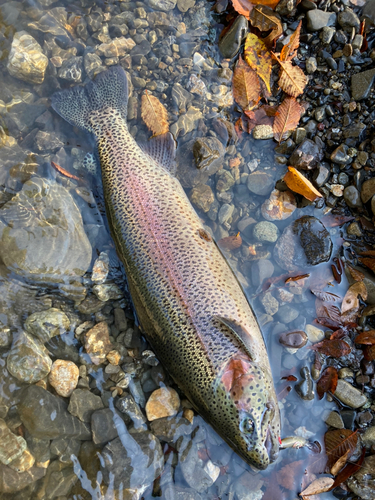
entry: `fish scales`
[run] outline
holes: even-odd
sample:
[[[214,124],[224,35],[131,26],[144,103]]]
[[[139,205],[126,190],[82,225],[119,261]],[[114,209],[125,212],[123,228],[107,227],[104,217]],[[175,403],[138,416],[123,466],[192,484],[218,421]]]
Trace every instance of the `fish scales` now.
[[[135,141],[128,130],[125,117],[127,93],[125,73],[119,68],[112,68],[100,76],[85,88],[77,87],[54,95],[53,108],[71,123],[91,132],[96,138],[101,168],[107,217],[118,254],[124,264],[131,295],[141,326],[161,362],[188,397],[196,409],[245,460],[260,468],[265,468],[277,455],[280,430],[279,412],[267,354],[263,339],[254,315],[239,283],[213,240],[208,234],[177,179],[170,171],[174,142],[170,134],[155,138],[143,150]]]

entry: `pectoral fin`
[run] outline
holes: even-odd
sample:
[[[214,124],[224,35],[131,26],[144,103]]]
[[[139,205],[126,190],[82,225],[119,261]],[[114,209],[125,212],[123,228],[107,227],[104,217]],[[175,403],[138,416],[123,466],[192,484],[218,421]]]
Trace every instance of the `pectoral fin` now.
[[[258,362],[258,350],[256,344],[256,340],[252,336],[241,324],[234,320],[227,318],[219,316],[213,316],[217,320],[230,330],[234,337],[240,344],[243,350],[250,358],[254,362]]]
[[[141,144],[140,146],[146,154],[147,154],[159,164],[165,168],[169,172],[174,176],[176,168],[175,160],[176,146],[176,142],[170,132],[159,136],[153,137],[146,143]]]

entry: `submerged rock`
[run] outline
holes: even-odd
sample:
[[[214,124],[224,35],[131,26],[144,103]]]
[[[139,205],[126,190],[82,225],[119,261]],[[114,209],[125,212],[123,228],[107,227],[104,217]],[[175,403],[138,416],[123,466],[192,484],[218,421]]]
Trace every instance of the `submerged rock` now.
[[[79,374],[79,369],[74,363],[70,361],[63,360],[57,359],[52,365],[50,373],[48,378],[50,383],[54,388],[58,394],[64,397],[69,397],[77,386]]]
[[[360,469],[353,476],[348,479],[346,483],[351,491],[356,495],[363,500],[373,500],[375,497],[375,455],[371,455],[373,456],[366,457]]]
[[[48,63],[48,59],[44,54],[40,45],[34,38],[25,31],[21,31],[15,33],[9,55],[7,68],[11,75],[26,82],[34,84],[40,84],[43,82],[45,73]]]
[[[73,199],[67,189],[51,180],[32,177],[15,196],[0,209],[0,256],[7,268],[17,274],[44,281],[60,282],[81,276],[87,271],[91,261],[92,249],[84,230],[81,215]]]
[[[45,311],[37,312],[30,315],[25,322],[25,329],[39,339],[43,343],[47,342],[54,336],[65,333],[69,329],[70,323],[69,319],[65,313],[55,308],[51,308]]]
[[[27,444],[24,438],[20,436],[16,436],[8,427],[6,423],[3,419],[0,419],[0,460],[3,464],[7,465],[11,462],[19,458],[25,450],[27,446]]]

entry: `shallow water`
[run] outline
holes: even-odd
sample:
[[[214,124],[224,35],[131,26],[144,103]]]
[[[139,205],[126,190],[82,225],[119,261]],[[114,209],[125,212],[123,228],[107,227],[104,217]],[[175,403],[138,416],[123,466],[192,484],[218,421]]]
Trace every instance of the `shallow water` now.
[[[215,137],[213,120],[224,117],[234,124],[237,117],[231,98],[230,79],[218,71],[221,61],[216,45],[219,19],[212,18],[209,4],[198,2],[185,14],[176,9],[150,17],[152,9],[142,2],[91,2],[84,0],[69,3],[31,0],[26,2],[1,2],[0,43],[1,56],[0,81],[0,113],[3,130],[0,154],[1,293],[0,304],[1,338],[0,415],[15,434],[24,437],[36,461],[30,472],[19,473],[4,466],[0,480],[0,498],[31,499],[138,498],[227,499],[295,498],[301,490],[302,473],[314,454],[306,448],[281,450],[279,458],[266,472],[257,474],[234,453],[198,415],[191,424],[182,417],[182,408],[190,406],[181,393],[182,406],[178,415],[184,430],[161,441],[165,462],[156,480],[140,473],[150,466],[144,450],[156,445],[152,439],[144,448],[133,438],[131,420],[115,412],[120,384],[108,378],[110,373],[103,364],[95,365],[84,349],[76,328],[85,321],[110,324],[113,343],[119,349],[119,334],[125,348],[123,359],[127,365],[126,375],[131,381],[125,388],[143,410],[147,398],[158,384],[173,385],[160,365],[145,363],[141,353],[148,347],[136,328],[126,335],[134,326],[134,317],[121,268],[106,226],[98,172],[84,168],[84,155],[94,150],[89,137],[67,124],[51,110],[48,99],[54,91],[89,80],[88,71],[119,63],[128,70],[133,83],[129,128],[138,141],[145,141],[150,135],[140,118],[139,104],[144,85],[166,105],[173,133],[178,131],[178,172],[191,196],[191,182],[206,183],[212,188],[217,200],[208,213],[198,211],[217,240],[237,233],[237,222],[247,216],[263,221],[260,208],[269,195],[261,196],[242,189],[247,179],[240,175],[263,171],[275,182],[282,177],[285,167],[275,161],[274,142],[249,140],[228,145],[223,165],[234,185],[218,192],[215,174],[197,181],[190,142],[199,137]],[[118,477],[101,472],[103,442],[96,446],[86,437],[79,442],[76,435],[61,445],[58,433],[46,427],[43,442],[47,449],[42,454],[20,416],[24,388],[34,382],[46,388],[46,374],[38,374],[39,366],[21,368],[13,361],[18,378],[8,372],[10,354],[17,341],[22,343],[26,319],[32,314],[53,307],[67,313],[69,324],[64,333],[45,343],[51,359],[69,359],[81,367],[81,388],[90,388],[112,412],[114,425],[133,469],[125,489]],[[254,264],[259,257],[266,258],[275,268],[268,278],[287,274],[273,259],[273,243],[256,241],[250,231],[244,230],[242,248],[225,253],[244,288],[260,322],[268,349],[282,416],[282,437],[298,434],[320,443],[327,428],[324,422],[327,412],[336,408],[335,403],[322,400],[303,401],[285,378],[292,374],[300,381],[300,368],[313,364],[314,352],[306,347],[295,352],[287,350],[278,343],[280,332],[302,330],[315,319],[315,300],[309,289],[333,281],[331,262],[307,269],[302,267],[292,275],[311,273],[309,280],[284,285],[285,277],[269,286],[275,294],[286,293],[292,302],[284,304],[284,310],[274,315],[266,314],[261,301],[267,286],[253,281]],[[34,37],[49,60],[43,82],[27,82],[9,75],[7,64],[14,33],[23,30]],[[140,51],[89,60],[88,53],[94,54],[100,45],[121,34],[111,19],[122,12],[129,13],[126,38],[135,38]],[[123,292],[99,304],[93,293],[92,267],[101,251],[109,255],[109,273],[106,283],[116,283]],[[272,490],[278,470],[296,461],[296,483],[288,489]],[[285,221],[273,221],[281,234],[285,227],[303,215],[324,216],[324,210],[310,205],[298,207]],[[218,222],[215,204],[234,206],[231,216],[222,225]],[[127,330],[118,330],[114,310],[125,310]],[[340,228],[334,227],[329,231],[334,244],[333,258],[342,238]],[[172,88],[177,82],[190,91],[183,98],[172,98]],[[78,181],[61,174],[51,166],[51,160],[78,177]],[[237,157],[241,160],[240,166],[231,170],[228,161]],[[77,56],[76,66],[67,69],[63,62]],[[178,123],[179,117],[187,115],[189,119]],[[338,294],[341,289],[336,286],[331,290]],[[88,66],[82,69],[83,56]],[[342,291],[348,288],[343,278]]]

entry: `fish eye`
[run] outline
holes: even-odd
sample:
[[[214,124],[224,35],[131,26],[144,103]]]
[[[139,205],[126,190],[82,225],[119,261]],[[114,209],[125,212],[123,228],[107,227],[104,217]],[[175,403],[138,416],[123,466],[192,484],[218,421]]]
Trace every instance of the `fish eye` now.
[[[254,422],[251,418],[247,417],[246,417],[241,421],[240,428],[241,432],[245,433],[246,434],[252,434],[254,431]]]

